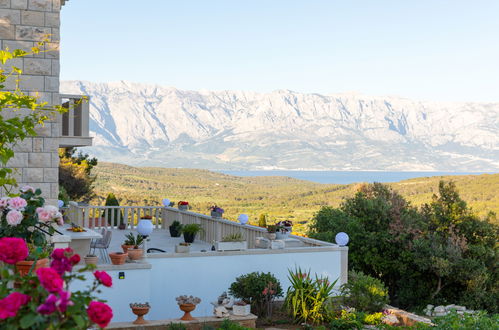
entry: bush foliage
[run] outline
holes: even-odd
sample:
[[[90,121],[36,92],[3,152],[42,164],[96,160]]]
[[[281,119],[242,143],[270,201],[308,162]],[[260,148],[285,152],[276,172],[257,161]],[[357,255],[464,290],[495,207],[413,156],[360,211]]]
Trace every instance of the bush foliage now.
[[[414,207],[400,195],[385,185],[378,183],[361,186],[355,196],[344,200],[339,208],[323,207],[314,217],[309,233],[311,237],[334,242],[334,236],[340,231],[346,232],[350,235],[349,254],[349,268],[380,279],[388,288],[392,303],[404,308],[419,307],[429,303],[435,304],[458,303],[474,309],[484,309],[494,312],[498,312],[499,292],[499,275],[495,268],[498,261],[498,249],[496,243],[499,232],[499,227],[486,219],[479,219],[460,197],[453,182],[440,181],[438,194],[433,195],[432,201],[419,208]]]
[[[388,295],[388,291],[384,285],[379,279],[366,275],[361,272],[352,271],[349,274],[348,282],[342,285],[341,290],[345,304],[350,307],[352,307],[360,311],[369,312],[380,312],[388,302],[389,298]]]

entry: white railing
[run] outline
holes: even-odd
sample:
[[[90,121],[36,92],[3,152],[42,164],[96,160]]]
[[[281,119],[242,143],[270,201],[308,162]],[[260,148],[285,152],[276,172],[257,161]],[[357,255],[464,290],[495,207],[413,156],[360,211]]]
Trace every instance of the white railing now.
[[[200,239],[206,242],[211,243],[215,241],[221,241],[223,237],[232,234],[241,233],[247,242],[249,248],[254,248],[257,237],[265,236],[266,229],[251,225],[242,225],[238,222],[228,220],[188,211],[183,211],[171,207],[149,206],[79,206],[75,203],[71,203],[66,212],[66,216],[70,221],[83,227],[96,228],[104,227],[109,228],[117,228],[120,223],[124,223],[127,228],[133,229],[137,224],[141,217],[149,214],[156,229],[167,229],[172,222],[176,220],[185,225],[186,224],[196,223],[201,225],[203,230],[200,234]],[[334,246],[334,244],[300,236],[291,235],[291,237],[301,240],[307,246]]]

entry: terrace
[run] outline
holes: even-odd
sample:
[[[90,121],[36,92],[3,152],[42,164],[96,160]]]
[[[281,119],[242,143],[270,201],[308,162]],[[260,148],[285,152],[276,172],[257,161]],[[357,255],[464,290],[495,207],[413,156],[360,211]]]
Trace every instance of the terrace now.
[[[266,229],[233,221],[168,207],[128,206],[115,207],[97,206],[79,206],[72,203],[66,213],[69,220],[81,226],[99,231],[102,226],[112,231],[112,240],[108,252],[120,251],[126,234],[130,232],[136,233],[136,226],[141,217],[147,215],[151,216],[154,229],[147,242],[147,248],[158,248],[166,252],[148,252],[141,261],[129,261],[123,265],[113,265],[100,261],[98,268],[108,271],[115,281],[113,288],[105,288],[100,296],[107,300],[115,312],[113,322],[128,322],[135,319],[128,306],[130,302],[148,301],[152,307],[147,319],[156,320],[168,318],[175,318],[181,315],[175,302],[174,297],[184,294],[199,296],[203,300],[193,313],[196,316],[209,316],[213,314],[213,306],[209,303],[216,299],[238,276],[255,271],[272,272],[280,281],[285,291],[289,285],[288,270],[297,267],[328,277],[333,280],[338,279],[338,286],[347,281],[347,258],[348,248],[325,242],[293,235],[289,235],[278,248],[264,248],[259,242],[266,234]],[[176,220],[183,224],[198,223],[203,229],[192,245],[189,253],[175,253],[175,246],[184,240],[170,236],[168,226]],[[248,245],[248,249],[236,251],[212,251],[212,244],[227,235],[241,233]],[[122,230],[118,229],[114,217],[119,211],[126,221],[126,228]]]

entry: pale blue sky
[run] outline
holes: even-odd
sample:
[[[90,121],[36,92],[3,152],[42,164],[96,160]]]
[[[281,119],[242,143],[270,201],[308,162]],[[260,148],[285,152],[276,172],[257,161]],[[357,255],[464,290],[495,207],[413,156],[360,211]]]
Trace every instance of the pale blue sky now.
[[[288,89],[301,92],[333,93],[355,91],[371,95],[394,95],[425,100],[499,102],[499,0],[391,0],[204,0],[70,0],[62,10],[61,76],[62,80],[77,79],[101,82],[123,80],[153,83],[187,89],[272,91],[278,89]]]

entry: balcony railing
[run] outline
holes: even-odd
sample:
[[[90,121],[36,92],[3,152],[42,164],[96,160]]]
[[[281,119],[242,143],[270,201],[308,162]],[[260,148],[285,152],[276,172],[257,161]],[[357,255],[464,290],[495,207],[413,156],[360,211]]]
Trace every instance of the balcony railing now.
[[[66,212],[66,215],[70,221],[82,227],[97,228],[103,227],[108,228],[117,228],[122,221],[128,229],[134,229],[141,217],[148,215],[152,217],[152,222],[155,229],[167,229],[172,222],[176,220],[183,224],[198,223],[204,228],[200,235],[200,239],[206,242],[220,241],[224,237],[231,234],[241,233],[247,241],[250,249],[255,248],[255,242],[257,237],[265,236],[266,229],[251,225],[241,225],[240,223],[224,219],[216,218],[206,215],[188,211],[183,211],[171,207],[149,206],[79,206],[75,203],[71,202],[69,207]],[[302,241],[305,246],[335,246],[334,244],[309,238],[293,235],[289,235],[292,237]]]
[[[60,94],[62,106],[69,110],[59,117],[60,137],[59,147],[69,147],[92,146],[92,139],[89,135],[89,102],[90,98],[87,96],[79,95]]]

